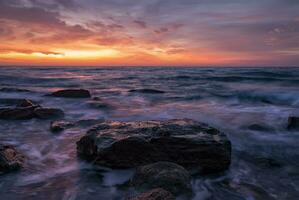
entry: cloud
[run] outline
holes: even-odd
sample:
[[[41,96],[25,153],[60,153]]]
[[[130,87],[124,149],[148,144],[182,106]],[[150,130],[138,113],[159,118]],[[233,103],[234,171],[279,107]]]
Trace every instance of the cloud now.
[[[134,23],[140,27],[141,28],[145,28],[143,29],[147,28],[147,25],[145,21],[138,20],[134,20],[133,23]]]

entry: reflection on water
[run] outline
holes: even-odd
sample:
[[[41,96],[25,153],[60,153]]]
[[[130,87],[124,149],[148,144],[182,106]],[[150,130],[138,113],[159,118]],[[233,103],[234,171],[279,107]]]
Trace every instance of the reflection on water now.
[[[76,121],[86,119],[103,119],[128,121],[133,120],[165,119],[178,118],[190,118],[211,124],[227,133],[233,145],[233,157],[231,169],[225,174],[206,177],[197,177],[193,179],[192,184],[195,193],[193,199],[291,199],[299,199],[299,158],[298,133],[286,131],[287,117],[291,114],[299,114],[299,69],[291,68],[278,68],[274,69],[260,68],[199,68],[118,68],[112,69],[76,68],[72,69],[68,68],[43,69],[35,68],[0,68],[0,87],[11,87],[30,90],[30,92],[0,92],[0,99],[11,98],[29,98],[41,104],[45,107],[57,107],[65,110],[67,120]],[[1,199],[96,199],[121,199],[135,192],[125,184],[131,177],[133,170],[123,171],[113,171],[103,168],[96,168],[79,160],[76,156],[76,142],[88,130],[88,125],[75,127],[67,130],[63,134],[53,135],[49,130],[49,121],[34,120],[26,121],[0,121],[0,142],[16,145],[26,156],[28,161],[24,170],[18,173],[9,174],[0,176],[0,193]],[[48,97],[44,95],[61,88],[88,88],[97,99],[65,99]],[[135,89],[156,89],[166,93],[156,93],[128,92]],[[267,127],[265,130],[251,129],[247,127],[256,124]],[[7,106],[4,101],[0,101],[0,107]]]

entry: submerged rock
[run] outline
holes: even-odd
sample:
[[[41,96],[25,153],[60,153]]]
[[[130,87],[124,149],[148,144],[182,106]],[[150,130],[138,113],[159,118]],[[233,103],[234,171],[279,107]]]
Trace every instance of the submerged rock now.
[[[143,193],[142,193],[134,197],[126,199],[129,200],[175,200],[175,197],[169,192],[161,188],[159,188]]]
[[[25,102],[23,101],[29,101],[33,104],[35,104],[34,101],[27,99],[11,98],[0,98],[0,104],[8,106],[18,106],[23,103]]]
[[[0,92],[30,92],[30,90],[17,88],[5,87],[4,88],[0,88]]]
[[[91,96],[90,92],[88,90],[80,89],[66,89],[64,90],[60,90],[52,93],[51,96],[57,97],[72,98],[90,98]]]
[[[272,128],[265,125],[257,124],[252,124],[249,126],[248,127],[249,130],[258,131],[266,132],[274,130]]]
[[[299,117],[292,116],[288,118],[288,127],[287,125],[288,130],[299,130]]]
[[[174,163],[166,162],[156,162],[158,163],[151,164],[137,168],[136,172],[131,182],[133,186],[141,189],[145,189],[162,188],[173,193],[174,194],[178,194],[191,191],[191,185],[190,183],[191,179],[189,173],[183,167],[178,165]]]
[[[4,173],[17,170],[23,167],[24,163],[24,156],[17,151],[13,146],[8,145],[4,145],[0,144],[0,172],[3,173]]]
[[[129,90],[129,92],[133,93],[137,93],[152,94],[162,94],[166,92],[160,90],[154,89],[132,89],[134,90]]]
[[[45,108],[34,106],[30,106],[28,107],[22,107],[10,108],[6,108],[0,109],[0,119],[7,120],[27,120],[35,118],[44,119],[48,119],[59,118],[64,116],[64,112],[63,111],[59,109],[49,108]]]
[[[227,137],[221,132],[214,128],[202,123],[187,119],[173,119],[175,120],[161,121],[125,122],[117,122],[113,121],[100,123],[88,131],[86,135],[77,142],[77,151],[80,156],[85,159],[94,161],[95,164],[115,168],[131,168],[161,161],[167,161],[176,163],[185,167],[199,170],[204,173],[219,172],[228,169],[231,161],[231,144]]]
[[[64,121],[52,121],[50,125],[50,129],[51,131],[56,133],[59,132],[60,132],[66,129],[73,127],[75,124],[70,122]]]
[[[0,119],[9,120],[23,120],[32,119],[35,115],[34,111],[34,107],[27,107],[23,108],[6,108],[0,109]]]
[[[40,119],[49,119],[62,118],[64,116],[64,112],[60,109],[52,108],[36,108],[34,111],[35,116]]]

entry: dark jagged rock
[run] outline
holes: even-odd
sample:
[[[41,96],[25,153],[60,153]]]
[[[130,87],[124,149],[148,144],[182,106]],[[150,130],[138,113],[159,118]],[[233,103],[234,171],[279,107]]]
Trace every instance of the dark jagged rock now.
[[[64,116],[64,112],[60,109],[52,108],[43,108],[39,107],[41,108],[36,108],[34,111],[35,116],[40,119],[49,119],[62,118]]]
[[[157,188],[147,192],[139,194],[139,195],[126,199],[128,200],[175,200],[175,197],[169,192],[161,188]]]
[[[288,130],[299,130],[299,117],[292,116],[288,118],[288,127],[287,125]]]
[[[88,133],[77,142],[77,152],[83,158],[94,161],[95,164],[101,165],[113,168],[131,168],[161,161],[167,161],[176,163],[185,167],[199,170],[204,173],[219,172],[228,169],[231,159],[231,144],[227,137],[221,132],[214,128],[202,123],[187,119],[173,119],[175,120],[161,121],[127,122],[105,122],[99,124],[87,132]]]
[[[151,164],[137,168],[136,172],[131,182],[133,186],[134,186],[140,189],[147,189],[162,188],[175,194],[180,194],[186,192],[191,192],[191,185],[190,183],[191,179],[189,173],[183,167],[178,165],[174,163],[166,162],[156,162],[158,163]]]
[[[129,92],[133,93],[137,93],[152,94],[162,94],[166,92],[160,90],[154,89],[132,89],[134,90],[129,90]]]
[[[34,107],[27,107],[23,108],[6,108],[0,109],[0,119],[9,120],[23,120],[32,119],[35,115],[34,111]]]
[[[90,98],[91,96],[90,92],[88,90],[80,89],[67,89],[65,90],[60,90],[52,93],[51,96],[57,97],[72,98]]]
[[[4,88],[0,88],[0,92],[30,92],[30,90],[17,88],[5,87]]]
[[[24,157],[24,156],[17,151],[13,146],[8,145],[4,145],[0,144],[0,173],[4,173],[17,170],[23,167],[25,158]]]
[[[56,133],[60,132],[64,130],[72,127],[76,125],[75,124],[71,122],[63,121],[52,121],[50,125],[50,130],[55,133]]]

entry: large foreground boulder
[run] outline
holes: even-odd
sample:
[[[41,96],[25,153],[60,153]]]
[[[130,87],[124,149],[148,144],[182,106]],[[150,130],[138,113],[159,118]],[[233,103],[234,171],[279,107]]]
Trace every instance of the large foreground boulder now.
[[[66,89],[64,90],[60,90],[52,93],[51,96],[57,97],[70,98],[90,98],[91,96],[90,92],[88,90],[80,89]]]
[[[24,156],[17,151],[13,146],[8,145],[4,145],[0,144],[0,173],[4,173],[17,170],[23,167],[24,161]]]
[[[126,199],[128,200],[175,200],[175,197],[169,192],[161,188],[157,188],[147,192],[139,194],[139,195]]]
[[[174,162],[187,168],[191,168],[199,170],[206,173],[215,172],[219,172],[228,169],[231,159],[231,144],[227,137],[220,131],[205,124],[188,119],[173,119],[175,120],[161,121],[125,122],[104,122],[97,125],[88,131],[86,135],[77,142],[77,152],[84,159],[92,161],[96,164],[113,168],[131,168],[162,161]]]
[[[288,130],[299,130],[299,117],[292,116],[288,118]]]
[[[191,185],[190,183],[191,179],[189,174],[187,170],[180,166],[174,163],[166,162],[159,162],[147,165],[137,168],[136,172],[131,182],[134,187],[142,189],[147,189],[162,188],[175,194],[179,194],[191,191]]]

